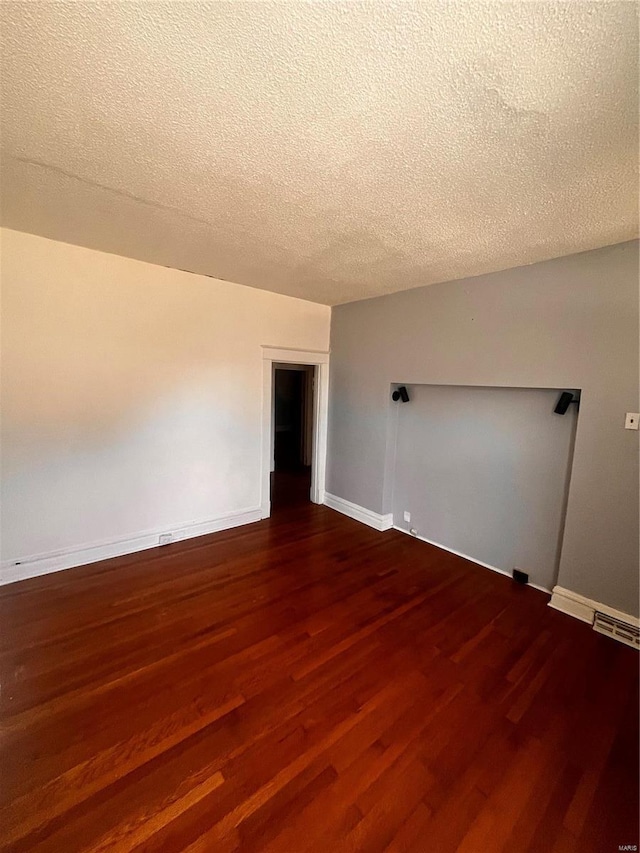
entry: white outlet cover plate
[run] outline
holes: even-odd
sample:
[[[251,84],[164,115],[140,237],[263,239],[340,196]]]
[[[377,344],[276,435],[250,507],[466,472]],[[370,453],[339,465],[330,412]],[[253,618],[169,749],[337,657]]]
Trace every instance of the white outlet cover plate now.
[[[404,521],[406,522],[410,522],[411,520],[411,515],[409,511],[404,511]]]
[[[628,412],[625,419],[625,429],[632,430],[639,430],[640,413]]]

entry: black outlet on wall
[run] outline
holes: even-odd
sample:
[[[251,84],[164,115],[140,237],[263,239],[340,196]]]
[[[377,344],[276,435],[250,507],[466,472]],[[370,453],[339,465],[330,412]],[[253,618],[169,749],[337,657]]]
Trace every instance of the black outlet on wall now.
[[[523,584],[527,584],[529,579],[528,573],[522,571],[514,568],[513,573],[513,579],[518,583]]]

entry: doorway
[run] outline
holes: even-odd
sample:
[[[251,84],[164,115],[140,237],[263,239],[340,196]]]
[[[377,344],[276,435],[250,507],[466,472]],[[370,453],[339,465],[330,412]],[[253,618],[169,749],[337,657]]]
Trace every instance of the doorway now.
[[[272,456],[271,489],[271,504],[274,511],[283,508],[310,502],[313,431],[313,404],[315,367],[310,365],[287,364],[273,362]]]
[[[262,345],[263,374],[263,399],[261,470],[261,518],[267,518],[271,515],[272,481],[276,472],[275,447],[276,441],[275,418],[275,370],[280,369],[291,369],[304,372],[306,377],[304,403],[300,403],[302,425],[300,429],[302,449],[298,464],[311,479],[298,487],[298,495],[304,503],[323,504],[325,499],[329,369],[329,353],[324,351],[292,349]],[[284,494],[276,495],[276,501],[280,507],[291,498],[295,506],[295,488],[291,488],[289,498]],[[287,440],[280,442],[285,463],[288,455]],[[293,455],[293,467],[295,468],[295,455]]]

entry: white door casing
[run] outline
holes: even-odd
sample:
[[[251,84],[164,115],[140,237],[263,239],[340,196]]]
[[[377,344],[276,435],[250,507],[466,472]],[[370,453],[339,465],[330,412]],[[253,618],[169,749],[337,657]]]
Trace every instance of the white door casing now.
[[[270,488],[272,435],[273,423],[272,419],[273,399],[273,363],[287,363],[312,365],[316,366],[315,375],[313,429],[312,471],[310,499],[313,503],[320,504],[324,503],[327,442],[328,397],[329,375],[329,351],[300,350],[262,345],[263,369],[262,420],[261,477],[261,518],[269,518],[271,509]]]

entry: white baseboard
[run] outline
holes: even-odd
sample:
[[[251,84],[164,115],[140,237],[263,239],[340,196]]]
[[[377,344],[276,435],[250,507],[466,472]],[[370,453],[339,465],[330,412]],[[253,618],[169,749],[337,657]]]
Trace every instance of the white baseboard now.
[[[585,597],[559,586],[555,585],[549,605],[553,608],[589,624],[593,624],[596,610],[623,622],[630,624],[636,627],[640,627],[640,619],[615,609],[607,605]]]
[[[381,515],[344,499],[325,492],[324,499],[324,504],[329,507],[349,517],[367,525],[379,531],[385,531],[390,529],[393,525],[393,518],[392,514]]]
[[[96,543],[83,546],[3,561],[0,565],[0,585],[7,584],[111,558],[135,553],[149,548],[158,547],[160,534],[171,533],[173,543],[255,522],[261,519],[261,508],[253,508],[224,515],[212,520],[197,522],[165,530],[147,531],[133,537]]]
[[[483,567],[512,579],[512,575],[507,571],[477,559],[467,554],[463,553],[421,536],[411,534],[408,530],[393,524],[394,529],[421,541],[463,558]],[[549,589],[534,583],[530,582],[526,585],[531,587],[547,594],[552,593]]]

